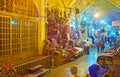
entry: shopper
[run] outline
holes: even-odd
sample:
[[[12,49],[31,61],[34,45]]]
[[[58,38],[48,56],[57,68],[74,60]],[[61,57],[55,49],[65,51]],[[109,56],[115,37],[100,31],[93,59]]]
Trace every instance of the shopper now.
[[[101,56],[97,58],[97,62],[99,66],[100,67],[98,72],[97,77],[114,77],[114,70],[111,68],[113,67],[111,67],[105,63],[105,57]]]
[[[90,44],[89,39],[87,39],[85,46],[86,46],[86,51],[88,55],[89,53],[89,51],[91,43]]]
[[[102,40],[101,43],[101,47],[100,45],[101,49],[101,53],[104,52],[105,46],[104,42]]]
[[[97,74],[98,76],[99,67],[100,69],[99,65],[95,64],[92,65],[88,67],[90,68],[88,68],[90,77],[98,77]]]
[[[74,65],[70,67],[71,76],[69,77],[81,77],[77,75],[77,71],[78,69],[76,65]]]

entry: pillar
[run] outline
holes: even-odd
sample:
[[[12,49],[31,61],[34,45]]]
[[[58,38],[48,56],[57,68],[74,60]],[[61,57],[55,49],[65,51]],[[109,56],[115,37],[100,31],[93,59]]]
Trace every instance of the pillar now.
[[[38,10],[40,14],[40,17],[38,19],[38,55],[42,55],[43,49],[44,41],[46,37],[46,0],[33,0],[35,3]]]

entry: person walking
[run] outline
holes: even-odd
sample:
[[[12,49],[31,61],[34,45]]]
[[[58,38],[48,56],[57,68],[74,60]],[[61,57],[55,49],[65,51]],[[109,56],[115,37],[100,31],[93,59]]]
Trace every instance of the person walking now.
[[[99,39],[95,39],[97,40],[95,41],[96,43],[97,51],[99,54],[100,50],[100,46],[101,46]]]
[[[89,40],[88,38],[85,45],[86,47],[86,52],[89,56],[89,51],[91,43],[90,44]]]
[[[104,52],[105,46],[104,42],[102,40],[101,42],[101,53]]]

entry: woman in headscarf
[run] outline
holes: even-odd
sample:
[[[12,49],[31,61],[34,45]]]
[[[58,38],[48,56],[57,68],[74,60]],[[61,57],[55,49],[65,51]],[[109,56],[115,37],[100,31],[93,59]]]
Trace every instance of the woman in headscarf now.
[[[90,66],[89,69],[89,73],[90,77],[98,77],[97,74],[99,70],[99,65],[95,64],[94,64]]]

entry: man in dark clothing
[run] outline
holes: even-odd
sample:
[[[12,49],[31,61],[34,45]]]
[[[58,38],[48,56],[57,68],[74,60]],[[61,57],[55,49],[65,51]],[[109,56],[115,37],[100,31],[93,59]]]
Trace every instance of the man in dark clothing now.
[[[104,52],[105,46],[103,41],[101,41],[101,53]]]

